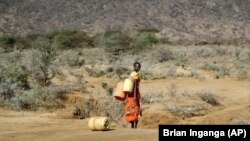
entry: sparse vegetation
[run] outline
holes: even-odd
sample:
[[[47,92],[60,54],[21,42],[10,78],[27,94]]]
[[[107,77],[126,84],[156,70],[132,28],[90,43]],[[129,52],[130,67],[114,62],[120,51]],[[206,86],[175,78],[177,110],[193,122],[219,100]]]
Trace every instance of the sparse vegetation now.
[[[16,39],[14,37],[8,36],[3,36],[5,37],[1,37],[0,40],[0,46],[4,48],[5,52],[9,51],[13,51],[15,43],[16,43]]]
[[[188,118],[196,116],[200,116],[202,115],[202,111],[200,114],[200,111],[207,109],[204,106],[200,105],[183,105],[183,106],[175,104],[176,105],[169,105],[167,108],[167,110],[174,114],[178,116],[182,116],[184,118]]]
[[[15,97],[19,91],[25,90],[29,89],[29,85],[27,81],[28,77],[28,72],[24,66],[22,66],[20,58],[21,58],[21,55],[18,53],[14,52],[10,54],[10,56],[6,59],[8,60],[1,60],[0,63],[0,97],[1,105],[4,106],[7,104],[5,103],[9,103],[11,99]]]
[[[173,97],[176,97],[178,94],[178,87],[176,83],[173,83],[169,84],[167,88],[168,90],[168,94]]]
[[[55,108],[61,108],[65,106],[63,102],[65,93],[76,88],[65,86],[53,86],[50,82],[52,78],[54,78],[57,73],[53,63],[57,57],[56,50],[52,47],[51,43],[47,40],[43,38],[36,41],[34,49],[24,53],[20,52],[10,52],[7,58],[3,58],[0,62],[0,82],[1,80],[0,89],[0,96],[1,106],[21,110],[36,110],[40,108],[44,108],[48,109]],[[83,83],[79,83],[79,85],[84,85]]]
[[[38,48],[38,52],[34,52],[32,70],[34,74],[34,76],[33,76],[36,80],[41,86],[48,86],[50,83],[50,81],[55,75],[54,71],[51,66],[52,65],[52,61],[56,58],[56,54],[55,50],[51,45],[51,44],[45,42],[43,45]]]
[[[157,50],[156,54],[155,52],[155,56],[156,56],[158,61],[161,62],[169,61],[170,60],[174,59],[174,55],[172,51],[168,48],[163,49],[163,48],[159,50]]]
[[[48,109],[60,108],[64,107],[63,99],[65,94],[69,89],[65,87],[55,87],[49,86],[51,87],[38,88],[34,88],[30,90],[19,93],[17,97],[12,101],[16,105],[12,105],[17,107],[16,108],[24,110],[37,110],[37,109],[42,107]]]
[[[113,31],[102,33],[92,37],[90,37],[85,33],[81,31],[69,30],[63,30],[50,33],[29,35],[25,37],[14,37],[10,36],[2,38],[1,43],[7,46],[16,46],[15,43],[23,41],[27,46],[25,44],[25,48],[30,47],[41,50],[45,46],[49,46],[53,50],[60,48],[58,44],[60,43],[63,49],[78,48],[78,51],[69,50],[68,53],[62,51],[61,59],[59,59],[70,67],[81,66],[85,63],[88,64],[100,64],[114,62],[122,59],[114,56],[119,56],[128,54],[132,54],[129,57],[136,55],[141,56],[140,59],[146,61],[143,63],[158,64],[156,63],[164,64],[170,68],[160,76],[149,76],[153,79],[181,76],[183,75],[176,74],[177,67],[191,67],[193,72],[195,72],[197,68],[201,70],[214,71],[214,78],[222,78],[228,76],[240,80],[248,80],[248,77],[244,70],[250,69],[248,64],[244,66],[239,64],[245,64],[249,58],[249,47],[231,47],[208,45],[201,45],[186,47],[179,47],[177,48],[173,46],[161,44],[157,45],[159,42],[152,32],[140,32],[135,34],[127,35],[123,32]],[[82,51],[80,48],[87,48],[89,47],[103,47],[106,52],[98,55],[98,51],[103,51],[100,49],[96,49],[97,52]],[[106,75],[105,70],[98,70],[100,71],[93,70],[92,76],[100,77]],[[69,38],[71,44],[57,42],[56,38],[62,36]],[[112,70],[120,77],[124,74],[121,69],[117,68]],[[151,56],[151,62],[147,62],[146,56]],[[148,74],[154,74],[152,71],[144,71]],[[240,76],[241,73],[235,73],[242,70],[244,75]],[[155,50],[153,52],[145,50],[151,49]],[[192,77],[198,75],[188,75]],[[233,66],[229,65],[230,63],[235,65]],[[227,59],[226,65],[225,63],[225,59]],[[223,56],[224,60],[220,57]]]
[[[104,47],[105,50],[109,52],[117,52],[115,53],[123,52],[129,49],[130,43],[132,39],[128,36],[121,33],[123,32],[107,32],[102,34],[101,34],[98,39],[97,41],[98,45]]]
[[[60,32],[56,32],[52,34],[53,40],[53,45],[56,47],[64,49],[77,48],[81,47],[84,48],[88,47],[93,46],[93,42],[92,38],[89,37],[86,33],[82,31],[72,30],[64,30]]]
[[[141,100],[142,104],[148,104],[159,103],[163,103],[164,99],[163,95],[162,93],[164,92],[153,90],[149,91],[148,91],[143,95]]]
[[[198,95],[201,99],[202,100],[214,106],[216,106],[220,105],[220,104],[214,94],[206,90],[203,90],[197,93]]]
[[[152,46],[153,45],[158,43],[160,41],[153,35],[155,34],[149,33],[142,33],[137,35],[133,38],[133,40],[132,41],[130,51],[131,49],[132,54],[137,54],[143,51],[151,48]]]
[[[106,83],[107,82],[102,82],[102,88],[104,88],[107,92],[109,96],[112,96],[113,92],[113,88]]]
[[[160,41],[151,33],[138,33],[132,37],[123,33],[124,32],[116,31],[108,32],[107,32],[100,35],[96,38],[97,40],[98,45],[104,47],[105,50],[109,52],[118,53],[125,52],[129,52],[133,54],[137,54],[142,51],[149,49],[152,45],[157,43]]]
[[[163,93],[155,94],[151,95],[151,96],[148,101],[152,103],[150,104],[155,104],[155,103],[163,105],[166,112],[170,112],[173,115],[183,119],[188,118],[195,116],[200,116],[204,114],[204,112],[203,111],[207,109],[205,104],[202,104],[202,102],[195,98],[195,95],[191,95],[190,92],[185,91],[187,90],[180,89],[177,84],[173,83],[170,83],[167,88],[167,90],[162,92]],[[187,101],[192,101],[195,103],[190,103]],[[148,97],[146,94],[146,98]],[[164,97],[161,96],[165,95]],[[166,96],[167,93],[168,96]]]
[[[56,59],[58,60],[55,60],[59,63],[58,64],[64,65],[70,67],[79,67],[83,65],[84,65],[85,61],[84,55],[83,55],[81,51],[73,50],[69,50],[61,52],[57,58]]]
[[[123,125],[123,118],[122,120],[124,113],[124,103],[122,102],[120,102],[116,100],[112,97],[109,97],[108,102],[106,106],[106,110],[107,116],[109,116],[111,118],[112,122],[116,123],[121,126]]]
[[[83,75],[73,70],[82,69],[88,73],[90,77],[106,77],[116,79],[122,79],[127,77],[131,71],[131,64],[136,60],[142,63],[141,77],[145,80],[152,79],[158,79],[182,77],[192,77],[201,80],[205,80],[207,76],[203,75],[203,71],[207,71],[214,75],[214,78],[218,79],[226,77],[230,77],[239,80],[249,80],[249,74],[247,70],[250,68],[246,63],[249,58],[249,47],[231,47],[207,45],[200,45],[184,47],[160,43],[152,33],[148,32],[144,32],[126,35],[124,32],[109,32],[91,37],[80,31],[63,31],[43,34],[31,35],[22,38],[30,45],[26,46],[31,49],[14,52],[14,48],[7,53],[9,57],[1,60],[0,75],[0,95],[1,106],[17,109],[32,110],[36,110],[41,107],[46,108],[64,107],[63,101],[65,93],[70,90],[82,91],[80,93],[85,93],[87,89],[86,84],[83,79]],[[170,103],[166,105],[168,112],[187,117],[201,115],[206,106],[199,102],[198,106],[188,104],[186,105],[177,104],[182,101],[185,96],[180,88],[174,83],[168,85],[166,93],[148,92],[144,93],[141,101],[145,104],[166,104],[167,100],[163,98],[163,94],[168,94],[176,104],[175,105]],[[71,83],[72,87],[66,87],[61,91],[51,89],[62,89],[60,86],[56,87],[50,82],[56,77],[63,81],[67,76],[57,69],[64,66],[74,78],[75,84]],[[215,96],[211,93],[207,91],[202,91],[198,96],[201,100],[210,105],[215,106],[220,104]],[[77,118],[90,117],[90,109],[94,107],[90,103],[90,107],[84,108],[78,105],[78,114]],[[106,96],[111,96],[113,91],[112,87],[104,82],[101,85]],[[14,46],[19,39],[13,38],[15,41],[4,40],[5,45]],[[95,113],[98,115],[111,113],[103,110]],[[101,104],[106,103],[97,99],[97,103]],[[95,86],[88,85],[92,88]]]
[[[112,122],[122,126],[123,109],[124,103],[116,100],[111,96],[109,95],[104,95],[100,96],[98,91],[97,93],[96,91],[97,95],[89,95],[87,98],[81,99],[79,104],[75,105],[75,106],[72,113],[74,118],[81,119],[83,119],[95,116],[108,116],[112,121]],[[106,88],[106,83],[102,83],[102,86]]]

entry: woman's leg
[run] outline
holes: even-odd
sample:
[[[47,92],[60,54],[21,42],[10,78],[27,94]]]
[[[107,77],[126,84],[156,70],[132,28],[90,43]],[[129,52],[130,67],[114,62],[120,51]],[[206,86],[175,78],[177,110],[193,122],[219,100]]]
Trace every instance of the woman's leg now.
[[[129,122],[131,123],[131,128],[134,128],[135,127],[134,122],[134,121]]]
[[[135,121],[134,128],[137,128],[138,121]]]

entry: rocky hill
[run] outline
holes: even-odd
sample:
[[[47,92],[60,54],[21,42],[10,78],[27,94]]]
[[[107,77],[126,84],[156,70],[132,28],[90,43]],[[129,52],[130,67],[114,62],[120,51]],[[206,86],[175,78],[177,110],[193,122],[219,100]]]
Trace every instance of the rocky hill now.
[[[245,43],[250,42],[250,0],[163,0],[84,0],[0,0],[0,35],[10,34],[13,35],[22,35],[32,33],[50,31],[66,28],[81,29],[90,33],[94,33],[108,30],[127,29],[152,30],[157,31],[157,36],[163,38],[167,41],[172,41],[179,43],[195,43],[203,41],[214,42],[223,42],[228,41]]]

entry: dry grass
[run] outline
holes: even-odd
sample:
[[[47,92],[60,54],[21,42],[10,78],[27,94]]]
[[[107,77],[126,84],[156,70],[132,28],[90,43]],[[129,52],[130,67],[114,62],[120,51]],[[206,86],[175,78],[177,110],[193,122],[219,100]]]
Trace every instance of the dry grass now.
[[[201,99],[202,100],[212,105],[212,106],[216,106],[220,105],[220,104],[217,99],[215,95],[209,91],[204,89],[205,90],[203,90],[199,92],[197,92],[197,94]]]
[[[163,44],[148,45],[152,50],[136,50],[136,54],[128,51],[116,54],[100,47],[90,48],[81,48],[66,50],[58,50],[53,47],[48,37],[40,39],[38,38],[33,42],[37,49],[32,50],[24,50],[20,52],[15,52],[5,53],[6,57],[1,58],[0,67],[0,92],[1,96],[0,98],[2,106],[11,106],[11,101],[15,105],[19,105],[21,109],[36,109],[40,107],[54,107],[50,104],[44,104],[48,101],[42,101],[38,95],[49,88],[54,86],[50,80],[54,77],[60,78],[65,85],[70,87],[63,91],[73,90],[86,92],[85,81],[84,77],[82,73],[87,72],[88,77],[102,78],[105,77],[121,80],[128,77],[133,68],[132,64],[136,61],[141,62],[142,66],[141,74],[143,79],[160,79],[182,77],[192,77],[200,80],[204,80],[208,77],[219,79],[225,77],[229,77],[238,80],[250,80],[250,74],[249,72],[250,66],[248,62],[250,57],[250,50],[249,46],[220,46],[216,45],[178,46]],[[178,113],[185,116],[194,116],[208,106],[203,104],[207,104],[215,106],[220,105],[218,99],[210,91],[203,91],[197,92],[200,99],[190,98],[189,94],[185,94],[181,88],[176,84],[173,83],[167,86],[166,92],[153,91],[147,91],[142,99],[144,104],[166,103],[166,99],[163,99],[163,95],[166,94],[170,97],[167,101],[171,100],[177,104],[171,104],[166,106],[169,111],[173,113]],[[51,95],[47,90],[42,99],[47,96],[49,101],[58,100],[57,107],[63,107],[61,96],[56,95],[61,92],[51,90]],[[112,87],[102,83],[103,90],[96,94],[98,101],[102,95],[105,99],[112,94]],[[138,36],[132,42],[140,46],[152,38],[147,36],[137,34],[132,36]],[[181,102],[185,103],[185,98],[191,99],[195,99],[196,105],[188,103],[182,105]],[[63,74],[58,68],[68,69],[69,74]],[[68,75],[73,79],[69,81],[65,81]],[[45,45],[45,49],[41,48]],[[43,86],[40,88],[35,86]],[[82,68],[82,71],[77,70]],[[35,103],[36,100],[40,102]]]
[[[164,98],[163,93],[162,91],[152,90],[151,90],[144,92],[144,93],[141,99],[142,104],[150,104],[159,103],[159,104],[164,102]]]

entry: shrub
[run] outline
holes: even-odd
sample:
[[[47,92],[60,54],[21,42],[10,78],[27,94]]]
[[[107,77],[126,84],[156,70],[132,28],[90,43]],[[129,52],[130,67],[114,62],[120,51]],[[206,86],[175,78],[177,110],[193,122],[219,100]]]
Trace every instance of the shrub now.
[[[152,90],[147,92],[142,96],[141,101],[143,104],[148,104],[159,103],[163,103],[164,99],[162,98],[164,98],[162,94],[163,93],[158,91]]]
[[[0,88],[0,98],[1,98],[3,103],[1,103],[3,107],[5,102],[5,101],[9,101],[11,98],[15,97],[15,93],[18,89],[17,85],[9,83],[4,82],[6,83],[1,83]]]
[[[0,37],[0,47],[2,47],[3,48],[5,52],[10,52],[15,50],[19,50],[20,51],[26,48],[29,48],[31,45],[31,43],[29,39],[25,37],[11,36],[2,36],[4,37]]]
[[[184,118],[188,118],[196,116],[200,116],[203,114],[199,111],[205,110],[205,107],[204,106],[199,104],[197,105],[180,105],[175,104],[171,105],[168,105],[167,108],[168,111],[178,116],[182,116]]]
[[[216,52],[213,48],[205,46],[197,46],[193,51],[195,55],[197,55],[199,57],[204,58],[213,57],[216,53]]]
[[[57,62],[58,61],[64,65],[66,65],[70,67],[82,66],[85,62],[85,60],[80,51],[70,50],[66,50],[68,51],[64,51],[61,53],[60,54],[57,58]]]
[[[176,75],[176,67],[175,66],[170,64],[168,67],[168,69],[166,73],[166,74],[167,75],[162,78],[169,77],[176,77],[177,73]]]
[[[167,88],[169,95],[173,97],[177,96],[179,90],[177,89],[179,89],[176,83],[170,83],[167,87]]]
[[[220,105],[219,104],[219,103],[217,99],[215,98],[214,94],[206,90],[203,90],[197,93],[198,95],[201,99],[202,100],[214,106]]]
[[[10,100],[14,103],[10,104],[8,106],[16,109],[29,110],[36,110],[39,108],[44,108],[48,109],[55,108],[60,108],[64,107],[63,101],[64,97],[64,95],[68,90],[68,88],[64,86],[65,87],[59,87],[61,86],[57,87],[43,87],[45,88],[39,87],[26,91],[19,92],[16,96]]]
[[[98,45],[99,45],[105,48],[106,51],[115,53],[124,52],[129,52],[133,54],[135,54],[140,52],[146,49],[148,49],[154,44],[158,43],[159,41],[153,34],[149,33],[139,33],[132,37],[123,33],[119,31],[109,31],[98,36],[100,37],[96,38]]]
[[[183,66],[187,61],[188,60],[175,59],[169,61],[176,66]]]
[[[174,59],[174,55],[172,51],[168,48],[164,48],[160,50],[157,50],[157,52],[156,56],[158,61],[161,62],[170,61],[168,60]]]
[[[109,116],[111,120],[111,121],[118,124],[118,125],[122,125],[123,118],[122,120],[124,113],[124,103],[116,100],[112,97],[108,97],[108,100],[105,111],[106,111],[108,117]]]
[[[202,64],[202,66],[198,67],[201,69],[211,71],[219,71],[220,69],[218,66],[218,65],[212,63],[204,62],[206,63]]]
[[[123,51],[122,52],[126,51],[129,47],[132,39],[128,36],[122,33],[123,32],[116,31],[110,32],[112,31],[104,33],[98,36],[100,37],[96,39],[98,44],[99,45],[103,47],[104,47],[104,49],[108,52],[119,52]]]
[[[220,69],[219,67],[219,71],[218,75],[222,77],[224,77],[228,75],[229,75],[229,69],[224,66],[223,65]]]
[[[102,69],[101,71],[95,72],[94,77],[101,77],[105,75],[105,73]]]
[[[141,79],[146,80],[148,79],[148,75],[152,75],[147,73],[148,72],[142,71],[141,70],[140,75]]]
[[[206,45],[210,43],[207,41],[201,41],[195,44],[196,45]]]
[[[112,67],[108,67],[105,72],[108,73],[112,73],[114,71]]]
[[[27,72],[25,67],[21,65],[21,57],[20,53],[12,52],[14,53],[10,53],[8,57],[5,61],[1,60],[0,63],[0,102],[1,102],[0,106],[7,106],[10,104],[12,104],[12,99],[16,97],[17,93],[23,90],[25,90],[29,89],[28,81],[27,80],[28,72]]]
[[[247,79],[248,75],[247,69],[246,71],[245,69],[241,67],[237,67],[232,69],[231,69],[229,73],[231,75],[229,76],[237,80],[243,80]]]
[[[201,75],[203,74],[195,70],[191,70],[191,75],[192,77],[201,81],[205,80],[206,79],[204,75]]]
[[[133,40],[130,50],[131,48],[131,52],[134,54],[136,54],[144,50],[148,49],[154,44],[158,43],[160,41],[151,33],[140,33],[142,34],[137,34],[133,39]]]
[[[53,37],[53,43],[55,47],[58,47],[63,49],[67,49],[79,47],[88,47],[93,46],[93,41],[86,33],[82,31],[70,30],[64,30],[60,32],[55,32],[48,35],[50,39],[51,38]]]
[[[42,86],[46,86],[50,84],[50,80],[55,76],[55,74],[51,66],[52,66],[52,62],[55,58],[56,56],[56,52],[54,48],[52,47],[50,43],[46,42],[44,42],[37,50],[33,52],[33,62],[32,68],[30,68],[32,72],[33,76],[38,83],[39,84]]]
[[[128,74],[129,73],[129,69],[124,67],[118,67],[115,71],[115,73],[119,76],[123,75],[124,74]]]
[[[147,28],[142,28],[136,30],[139,32],[144,33],[147,32],[145,33],[150,33],[154,32],[155,33],[160,32],[157,28],[151,27],[145,27]]]
[[[113,88],[111,86],[107,86],[109,85],[105,82],[102,82],[102,88],[104,88],[107,92],[109,96],[110,94],[110,97],[113,93]]]
[[[16,39],[14,37],[10,36],[2,36],[4,37],[0,37],[0,46],[4,48],[5,52],[12,51],[13,51],[15,43],[16,43]]]

